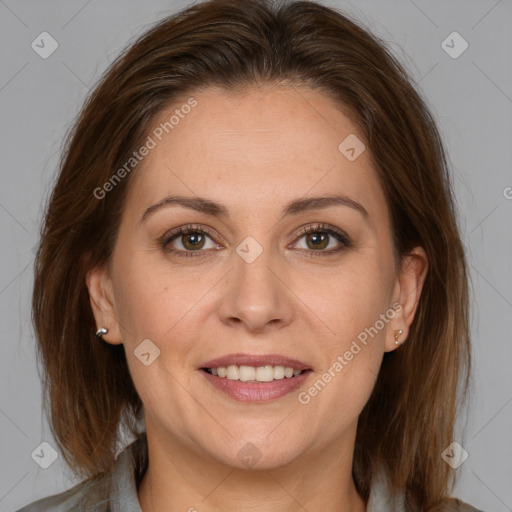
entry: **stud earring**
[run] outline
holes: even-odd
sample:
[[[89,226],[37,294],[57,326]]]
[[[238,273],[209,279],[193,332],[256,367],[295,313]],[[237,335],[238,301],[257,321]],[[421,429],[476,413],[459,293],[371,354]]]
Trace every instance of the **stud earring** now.
[[[107,334],[109,329],[102,327],[96,331],[96,336],[100,339],[102,339],[103,335]]]
[[[398,339],[403,332],[403,330],[401,329],[394,331],[395,339],[395,343],[396,345],[400,345],[401,344],[398,340]]]

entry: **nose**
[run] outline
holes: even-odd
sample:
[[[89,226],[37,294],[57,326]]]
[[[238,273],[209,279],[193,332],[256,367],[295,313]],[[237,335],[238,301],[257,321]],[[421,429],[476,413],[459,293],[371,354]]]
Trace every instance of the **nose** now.
[[[232,328],[238,328],[253,332],[263,332],[284,327],[290,324],[295,313],[293,306],[293,294],[286,283],[286,274],[282,265],[271,261],[271,255],[266,255],[265,250],[254,262],[248,263],[236,254],[234,256],[234,267],[226,276],[227,282],[218,312],[223,323],[228,324]]]

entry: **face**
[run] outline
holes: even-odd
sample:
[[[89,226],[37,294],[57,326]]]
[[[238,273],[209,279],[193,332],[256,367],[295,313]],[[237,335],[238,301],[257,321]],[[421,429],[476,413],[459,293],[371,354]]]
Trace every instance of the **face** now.
[[[167,133],[150,134],[155,144],[133,174],[110,267],[93,269],[87,280],[96,321],[110,329],[104,341],[124,344],[131,376],[144,404],[147,431],[165,437],[169,443],[226,465],[243,467],[249,457],[257,458],[259,468],[270,468],[319,453],[354,438],[358,417],[372,391],[384,353],[396,349],[394,330],[403,329],[400,341],[405,340],[421,288],[422,271],[405,271],[394,263],[389,211],[367,149],[361,152],[363,136],[326,96],[307,88],[261,87],[237,95],[213,88],[192,95],[196,102]],[[229,366],[228,375],[236,376],[238,366],[272,366],[263,370],[242,369],[243,379],[277,377],[273,382],[240,382],[206,373],[203,367]],[[281,366],[308,370],[295,377],[280,378]],[[155,128],[169,119],[188,97],[158,118]],[[169,200],[170,196],[189,199],[189,207]],[[232,354],[259,356],[263,359],[236,359]],[[212,360],[226,356],[227,360],[211,364]],[[337,200],[312,200],[327,197]]]

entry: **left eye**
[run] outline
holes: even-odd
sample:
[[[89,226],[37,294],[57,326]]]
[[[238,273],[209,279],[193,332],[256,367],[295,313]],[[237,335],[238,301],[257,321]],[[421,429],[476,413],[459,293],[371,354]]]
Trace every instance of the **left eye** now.
[[[335,233],[324,231],[317,230],[315,231],[309,232],[301,236],[299,239],[300,240],[304,239],[306,245],[305,250],[311,250],[315,251],[328,249],[331,244],[329,243],[337,241],[342,243],[341,237]],[[333,244],[336,246],[336,243]]]
[[[305,238],[306,248],[299,249],[315,256],[326,256],[340,252],[347,248],[352,248],[353,244],[349,236],[344,232],[336,228],[330,227],[324,224],[318,225],[308,226],[298,234],[298,240]],[[334,239],[337,240],[339,247],[326,250],[329,246],[329,242]]]

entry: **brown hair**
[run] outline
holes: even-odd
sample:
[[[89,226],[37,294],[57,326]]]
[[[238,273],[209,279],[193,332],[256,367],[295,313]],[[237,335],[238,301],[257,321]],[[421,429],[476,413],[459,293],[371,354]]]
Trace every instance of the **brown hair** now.
[[[179,97],[212,85],[239,91],[259,83],[306,85],[327,94],[360,127],[385,194],[391,216],[395,251],[399,259],[417,244],[426,250],[430,266],[407,342],[398,350],[386,354],[372,396],[360,415],[352,470],[358,491],[367,499],[377,465],[383,464],[395,490],[405,492],[410,510],[427,510],[443,502],[452,488],[450,468],[439,455],[453,440],[455,420],[468,390],[471,360],[470,351],[467,265],[458,230],[446,155],[435,122],[401,65],[380,40],[340,13],[310,1],[273,2],[262,0],[213,0],[195,5],[161,21],[140,37],[112,64],[90,95],[67,139],[59,174],[49,202],[36,261],[33,300],[33,314],[44,371],[45,408],[48,397],[50,426],[65,459],[77,475],[96,475],[110,468],[120,445],[120,426],[135,434],[144,410],[127,368],[124,347],[98,342],[85,281],[86,272],[96,264],[110,261],[130,176],[121,179],[103,199],[96,199],[94,191],[103,186],[144,141],[155,117]]]

